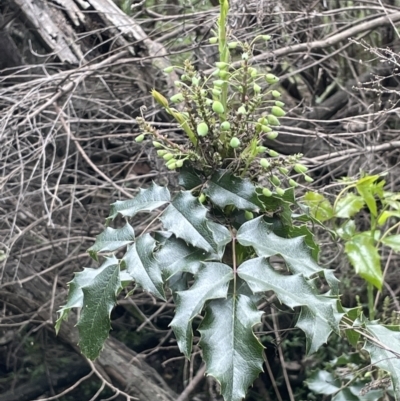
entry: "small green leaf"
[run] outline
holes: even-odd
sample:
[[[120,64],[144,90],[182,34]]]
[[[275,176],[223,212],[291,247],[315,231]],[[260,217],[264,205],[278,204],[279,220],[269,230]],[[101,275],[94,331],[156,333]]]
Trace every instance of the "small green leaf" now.
[[[200,347],[203,351],[203,357],[207,366],[207,374],[213,376],[221,385],[221,392],[225,401],[241,401],[245,396],[247,390],[262,370],[263,358],[263,348],[253,333],[252,327],[260,322],[261,314],[248,296],[241,294],[235,296],[229,295],[227,299],[220,299],[209,302],[204,320],[199,328],[201,335]]]
[[[154,257],[153,253],[157,242],[147,233],[137,239],[136,243],[129,247],[122,261],[126,267],[127,271],[135,281],[139,285],[145,290],[162,299],[165,300],[165,297],[162,277],[160,265]]]
[[[377,341],[367,339],[364,349],[368,351],[370,355],[372,364],[373,364],[386,371],[391,375],[395,397],[396,401],[400,400],[400,334],[385,327],[379,324],[373,323],[366,323],[366,329],[369,335]]]
[[[376,188],[374,183],[380,176],[370,176],[359,180],[356,185],[357,190],[364,200],[367,205],[369,209],[371,214],[375,217],[377,216],[377,207],[375,197]]]
[[[385,224],[388,218],[393,217],[400,218],[400,211],[396,210],[397,211],[383,211],[380,215],[377,222],[378,222],[379,225],[381,225]]]
[[[206,218],[207,210],[199,201],[197,198],[192,195],[190,191],[181,191],[174,199],[164,212],[161,218],[164,228],[170,231],[190,244],[205,250],[208,252],[219,252],[219,247],[214,238],[214,234],[208,223],[208,219]]]
[[[339,200],[337,204],[335,209],[335,213],[336,217],[343,218],[350,218],[360,211],[365,205],[363,198],[352,193],[347,193],[344,197]]]
[[[339,237],[347,241],[351,239],[356,233],[356,229],[354,220],[350,220],[345,222],[342,226],[336,229],[336,232]]]
[[[400,251],[400,234],[395,234],[397,235],[388,236],[384,237],[381,241],[383,244],[389,247],[395,251],[398,252]]]
[[[229,282],[233,279],[233,273],[232,268],[222,263],[208,262],[204,268],[196,275],[194,285],[188,291],[180,291],[176,293],[176,313],[170,325],[172,327],[177,338],[179,349],[189,359],[192,347],[192,321],[196,315],[200,313],[203,308],[205,302],[210,299],[223,298],[227,296]]]
[[[208,182],[208,187],[205,193],[209,196],[213,203],[220,207],[222,209],[229,205],[233,205],[238,209],[247,210],[255,212],[258,212],[263,205],[258,198],[255,186],[248,180],[237,177],[225,171],[217,171]]]
[[[333,373],[322,370],[318,370],[309,377],[306,382],[310,390],[318,394],[330,395],[334,394],[340,390],[342,386],[341,381],[333,375]]]
[[[108,227],[100,234],[96,236],[96,240],[94,244],[87,250],[89,254],[93,259],[97,261],[99,252],[109,252],[114,251],[120,248],[133,242],[135,238],[134,230],[130,224],[126,223],[125,227],[115,229]]]
[[[355,269],[356,273],[380,290],[382,289],[383,276],[381,271],[380,258],[378,251],[374,244],[374,239],[371,237],[369,232],[354,235],[345,245],[345,251],[352,265]]]
[[[307,192],[304,197],[304,201],[309,208],[312,215],[316,219],[321,222],[327,221],[333,217],[333,209],[329,201],[321,194],[314,192]]]
[[[319,294],[301,274],[289,276],[284,276],[276,272],[274,269],[264,257],[260,257],[245,261],[238,269],[238,274],[249,286],[254,293],[269,291],[274,291],[279,300],[286,305],[292,308],[302,306],[300,315],[296,326],[302,329],[306,335],[307,347],[306,345],[307,353],[311,353],[317,351],[320,346],[326,342],[332,330],[339,332],[338,323],[335,316],[336,308],[336,300]]]

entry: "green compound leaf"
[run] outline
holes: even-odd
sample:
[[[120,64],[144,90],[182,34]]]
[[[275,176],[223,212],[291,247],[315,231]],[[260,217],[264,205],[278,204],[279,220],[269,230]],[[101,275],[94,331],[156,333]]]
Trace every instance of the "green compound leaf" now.
[[[207,209],[201,205],[197,198],[192,195],[189,191],[183,191],[178,194],[164,212],[161,218],[164,228],[172,232],[177,237],[196,247],[206,250],[208,252],[213,252],[221,253],[221,232],[225,233],[224,237],[226,242],[229,242],[230,238],[229,232],[225,227],[218,225],[218,232],[216,229],[216,224],[212,225],[206,217]]]
[[[165,295],[163,286],[162,271],[159,264],[155,258],[153,253],[157,242],[147,233],[137,239],[136,243],[129,247],[121,262],[125,265],[127,271],[135,281],[139,285],[146,291],[150,292],[157,297],[165,300]]]
[[[395,399],[400,401],[400,333],[391,330],[381,325],[372,322],[366,324],[366,329],[368,333],[375,341],[367,339],[364,349],[368,351],[370,355],[372,364],[373,364],[390,373],[393,385]]]
[[[322,222],[329,220],[333,217],[334,213],[333,214],[333,209],[329,201],[321,194],[314,192],[307,192],[304,197],[304,203],[310,208],[310,212],[313,217],[319,221]]]
[[[345,251],[352,265],[355,269],[356,273],[380,290],[382,287],[383,277],[381,269],[379,252],[378,251],[374,244],[374,240],[371,236],[369,232],[355,235],[345,243]]]
[[[142,211],[151,211],[161,206],[170,201],[170,194],[168,189],[157,185],[153,182],[151,186],[147,189],[139,189],[139,193],[132,199],[124,201],[118,201],[112,204],[109,217],[108,216],[107,221],[114,220],[118,213],[125,217],[132,217]]]
[[[94,260],[98,261],[98,252],[109,252],[114,251],[121,247],[129,244],[133,242],[135,238],[134,230],[130,224],[126,223],[125,227],[115,229],[108,227],[100,234],[96,236],[96,240],[94,244],[87,250],[89,254]]]
[[[204,304],[207,300],[219,298],[225,298],[227,295],[229,283],[233,278],[232,268],[224,264],[215,262],[208,262],[205,266],[196,276],[193,286],[189,290],[176,292],[176,303],[177,307],[175,316],[170,325],[172,327],[177,338],[179,348],[184,355],[189,358],[191,354],[193,333],[192,330],[192,321],[195,316],[200,313],[203,308]]]
[[[239,294],[235,296],[229,295],[227,299],[221,299],[210,301],[206,310],[206,315],[199,329],[201,336],[200,346],[203,351],[203,357],[207,366],[207,374],[213,376],[221,385],[221,392],[225,401],[239,401],[243,399],[248,388],[262,371],[263,357],[263,347],[254,335],[252,327],[260,323],[261,312],[257,311],[256,306],[249,297],[243,294]]]
[[[257,194],[255,186],[248,180],[237,177],[226,171],[217,171],[208,182],[208,188],[204,191],[210,198],[213,203],[222,209],[228,205],[232,205],[239,209],[257,212],[264,207]]]
[[[397,235],[387,236],[383,238],[382,238],[381,242],[385,245],[389,247],[395,251],[398,252],[400,251],[400,234],[395,234]]]
[[[238,231],[237,235],[237,239],[240,244],[253,247],[259,256],[269,257],[275,255],[281,255],[285,261],[289,270],[294,274],[300,273],[309,278],[318,273],[323,273],[334,294],[338,294],[338,281],[335,277],[332,270],[324,269],[317,264],[312,257],[311,252],[305,242],[304,237],[288,238],[283,238],[276,235],[273,231],[273,226],[265,222],[262,217],[254,219],[243,224]]]
[[[328,337],[332,331],[339,332],[338,321],[335,315],[336,313],[336,300],[320,294],[316,290],[301,274],[289,276],[284,276],[276,272],[274,269],[264,257],[258,257],[244,262],[238,269],[238,274],[249,286],[254,293],[258,293],[268,291],[274,291],[281,302],[292,308],[301,306],[301,312],[296,326],[303,330],[306,336],[306,345],[307,353],[312,353],[318,350],[321,345],[327,342]]]
[[[349,193],[339,200],[335,208],[335,216],[341,218],[350,218],[360,211],[364,207],[365,203],[363,198],[353,193]]]
[[[93,360],[99,355],[104,343],[108,337],[111,326],[110,321],[110,317],[111,311],[115,304],[117,295],[122,289],[120,275],[120,269],[118,261],[115,257],[109,257],[98,269],[86,268],[81,272],[75,274],[74,278],[69,284],[69,292],[67,304],[60,309],[60,316],[56,323],[56,330],[58,333],[62,320],[66,319],[71,308],[76,307],[82,307],[81,314],[77,324],[80,338],[79,345],[83,354]]]
[[[55,328],[58,335],[61,324],[63,320],[67,320],[69,312],[73,308],[78,308],[83,306],[84,294],[82,290],[83,287],[91,284],[96,277],[104,270],[111,266],[118,265],[118,260],[114,255],[110,257],[107,257],[104,263],[100,267],[96,269],[90,268],[86,268],[81,272],[75,273],[74,279],[67,284],[69,289],[67,303],[59,309],[60,315],[56,322]]]

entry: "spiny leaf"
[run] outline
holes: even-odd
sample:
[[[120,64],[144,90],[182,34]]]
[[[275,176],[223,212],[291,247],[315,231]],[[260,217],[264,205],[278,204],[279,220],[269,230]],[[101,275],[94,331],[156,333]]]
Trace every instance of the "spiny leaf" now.
[[[130,224],[126,223],[125,227],[115,229],[108,227],[100,234],[96,238],[95,242],[88,250],[89,255],[95,260],[98,261],[98,252],[109,252],[114,251],[121,247],[131,243],[135,240],[134,230]]]
[[[195,274],[199,271],[202,266],[202,262],[208,258],[209,254],[203,250],[194,247],[187,244],[182,240],[172,236],[167,240],[166,240],[160,250],[154,255],[162,271],[165,280],[169,280],[174,275],[180,272],[188,272]]]
[[[350,240],[346,241],[345,247],[345,251],[352,265],[355,269],[356,273],[380,290],[382,287],[383,277],[380,262],[380,257],[377,249],[374,244],[374,240],[371,236],[369,232],[361,233],[353,236]]]
[[[309,206],[312,216],[318,220],[318,221],[323,222],[332,218],[333,216],[333,209],[329,201],[321,194],[314,192],[307,192],[304,197],[304,203]]]
[[[86,286],[91,284],[96,277],[104,270],[110,266],[118,265],[118,260],[113,254],[111,257],[107,257],[104,262],[100,267],[96,269],[90,268],[86,268],[81,272],[75,273],[74,279],[67,284],[69,289],[67,303],[59,309],[60,315],[56,322],[55,328],[57,335],[60,328],[61,324],[63,320],[67,320],[69,312],[73,308],[78,308],[83,306],[83,301],[84,295],[82,289],[82,287]]]
[[[329,335],[333,330],[338,332],[338,322],[335,316],[336,300],[327,297],[318,293],[301,274],[289,276],[284,276],[276,272],[264,257],[258,257],[244,262],[238,269],[238,274],[249,286],[254,293],[269,291],[273,290],[281,302],[292,308],[302,305],[302,309],[297,324],[306,334],[307,346],[307,353],[315,352],[321,345],[327,341]]]
[[[168,189],[157,185],[153,182],[151,186],[147,189],[139,189],[139,193],[132,199],[124,201],[118,201],[112,204],[109,217],[108,216],[107,221],[114,220],[118,213],[125,217],[132,217],[142,211],[151,211],[161,206],[170,201],[170,194]]]
[[[97,274],[95,275],[86,268],[81,274],[80,280],[89,282],[82,286],[83,298],[81,314],[77,324],[79,331],[79,345],[82,352],[86,357],[93,360],[98,357],[104,343],[108,337],[111,328],[110,319],[111,312],[116,302],[116,297],[121,288],[121,283],[119,274],[120,270],[118,264],[108,264],[96,270]]]
[[[338,281],[331,270],[321,268],[312,258],[311,253],[304,240],[304,237],[288,238],[283,238],[276,235],[272,230],[272,225],[265,222],[262,216],[245,223],[239,228],[237,235],[237,240],[243,245],[253,247],[259,256],[269,257],[275,255],[281,255],[285,261],[290,271],[295,274],[301,273],[308,278],[317,273],[322,272],[331,287],[333,293],[338,294]]]
[[[219,247],[215,240],[213,232],[209,225],[206,217],[207,209],[201,205],[197,198],[192,195],[189,191],[184,191],[179,193],[165,211],[161,218],[164,228],[172,232],[179,238],[194,246],[210,252],[214,251],[218,253]],[[228,230],[224,228],[225,233]]]
[[[186,189],[187,190],[191,190],[196,187],[200,186],[202,184],[202,180],[200,174],[200,172],[192,168],[191,168],[186,167],[182,168],[179,174],[179,185]]]
[[[225,401],[239,401],[243,399],[248,388],[262,371],[263,355],[263,348],[253,333],[252,327],[260,322],[261,312],[257,311],[256,307],[249,297],[243,294],[229,295],[227,299],[222,299],[210,301],[206,310],[206,315],[199,329],[201,336],[200,346],[203,351],[203,357],[207,366],[207,374],[213,376],[221,385],[221,392]]]
[[[233,278],[232,268],[224,264],[215,262],[208,262],[202,270],[196,275],[194,284],[189,290],[176,292],[176,303],[177,307],[175,316],[170,325],[173,329],[178,341],[178,345],[182,353],[189,359],[192,347],[192,321],[195,316],[200,313],[203,308],[204,304],[207,300],[227,297],[229,283]]]
[[[357,182],[356,187],[357,191],[362,197],[367,205],[369,209],[371,214],[375,217],[377,216],[377,207],[375,197],[376,193],[379,195],[382,191],[382,186],[384,182],[376,184],[376,182],[380,176],[376,175],[374,176],[369,176],[362,178]]]
[[[373,337],[377,341],[368,340],[368,338],[364,347],[369,353],[373,364],[390,373],[393,385],[395,398],[396,400],[400,400],[400,333],[390,330],[382,325],[370,322],[366,324],[366,329],[369,335]]]
[[[164,300],[165,298],[161,268],[154,256],[153,252],[157,242],[147,233],[137,239],[136,243],[129,247],[122,261],[126,267],[127,271],[132,277],[138,285],[140,285],[143,289]]]
[[[339,200],[335,208],[335,215],[340,218],[350,218],[360,211],[364,207],[365,203],[362,197],[357,195],[353,193],[349,193]]]
[[[226,171],[217,171],[208,182],[208,187],[205,193],[209,196],[213,203],[221,208],[221,209],[229,205],[233,205],[238,209],[248,210],[258,212],[263,206],[257,195],[255,186],[248,180],[237,177]]]

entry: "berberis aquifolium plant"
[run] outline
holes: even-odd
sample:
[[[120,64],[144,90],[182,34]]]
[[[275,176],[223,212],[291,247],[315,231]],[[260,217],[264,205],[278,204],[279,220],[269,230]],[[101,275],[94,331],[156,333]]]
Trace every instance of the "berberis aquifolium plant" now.
[[[244,398],[247,390],[262,370],[263,360],[263,347],[253,331],[263,313],[256,308],[266,293],[274,293],[279,302],[298,311],[297,327],[305,333],[307,353],[312,353],[325,343],[332,332],[351,331],[367,335],[368,351],[376,349],[374,324],[359,316],[348,317],[338,301],[338,281],[331,271],[317,265],[318,248],[305,224],[313,218],[305,214],[294,216],[296,182],[291,174],[311,182],[305,166],[300,163],[301,155],[284,156],[263,145],[266,139],[273,140],[278,135],[274,128],[280,124],[279,118],[285,115],[279,92],[273,86],[279,81],[275,75],[257,70],[251,63],[254,45],[270,40],[268,35],[258,36],[249,44],[230,41],[227,26],[228,0],[219,0],[221,4],[216,36],[209,41],[218,46],[220,58],[213,73],[207,76],[199,73],[188,60],[183,67],[168,67],[165,73],[178,68],[182,76],[176,83],[179,92],[169,100],[153,89],[152,96],[176,121],[188,139],[186,144],[179,145],[160,133],[142,118],[138,118],[141,133],[135,141],[150,140],[170,170],[178,170],[181,190],[172,197],[168,188],[152,184],[146,189],[141,189],[134,199],[112,203],[107,226],[119,215],[126,217],[126,225],[120,228],[107,227],[88,251],[95,261],[105,252],[103,264],[98,269],[86,268],[70,281],[68,301],[61,309],[56,325],[57,330],[72,308],[82,308],[77,324],[82,352],[90,359],[96,359],[111,331],[110,314],[119,293],[131,283],[163,300],[171,293],[176,305],[175,315],[171,323],[180,350],[188,359],[191,355],[193,340],[193,320],[200,314],[204,317],[197,329],[201,335],[199,344],[208,371],[221,385],[221,393],[226,401],[238,401]],[[137,237],[131,223],[137,213],[155,211],[159,212],[153,223],[162,222],[163,231],[151,231],[151,225]],[[286,269],[276,269],[271,263],[271,258],[277,255],[284,261]],[[124,257],[118,259],[115,253],[127,246]],[[241,53],[241,59],[233,67],[232,56]],[[400,381],[398,372],[392,380],[397,390]],[[325,291],[319,289],[323,281]]]

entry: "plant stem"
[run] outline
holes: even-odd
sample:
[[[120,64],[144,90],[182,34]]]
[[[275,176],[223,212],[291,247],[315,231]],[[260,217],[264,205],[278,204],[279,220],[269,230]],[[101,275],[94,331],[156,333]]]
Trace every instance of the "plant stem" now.
[[[369,314],[369,318],[371,321],[374,320],[375,316],[374,305],[374,292],[373,285],[370,283],[367,284],[368,303]]]

